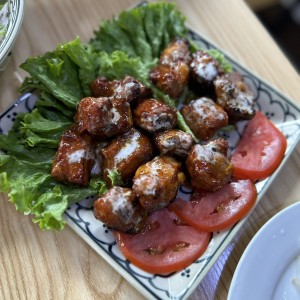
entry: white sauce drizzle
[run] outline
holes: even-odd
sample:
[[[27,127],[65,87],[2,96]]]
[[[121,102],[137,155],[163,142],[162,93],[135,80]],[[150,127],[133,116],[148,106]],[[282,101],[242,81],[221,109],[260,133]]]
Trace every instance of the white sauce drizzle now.
[[[69,164],[76,163],[80,163],[81,159],[87,158],[86,157],[86,150],[82,149],[78,150],[74,152],[69,154],[68,156],[68,160]]]
[[[122,217],[125,222],[125,223],[129,223],[131,221],[134,211],[134,210],[131,204],[128,200],[130,196],[131,192],[129,191],[124,193],[117,188],[113,188],[115,189],[111,189],[109,197],[106,197],[105,200],[110,202],[110,203],[112,207],[112,213],[117,214],[121,213]]]
[[[113,116],[111,120],[112,125],[113,124],[117,124],[117,123],[121,117],[121,116],[118,110],[114,107],[111,109],[112,116]]]
[[[140,134],[136,131],[135,131],[130,140],[126,143],[124,147],[122,147],[118,153],[116,155],[114,159],[115,165],[115,166],[121,161],[125,159],[129,156],[133,154],[139,146],[139,144],[138,140],[140,136]]]
[[[201,77],[208,81],[210,81],[214,79],[217,75],[217,71],[212,61],[208,63],[200,63],[197,68],[197,74]]]
[[[201,161],[205,160],[207,162],[211,163],[215,163],[216,159],[216,157],[221,156],[222,156],[222,154],[213,150],[214,147],[215,149],[215,145],[211,144],[208,144],[204,146],[206,147],[200,146],[199,145],[196,149],[196,158]]]

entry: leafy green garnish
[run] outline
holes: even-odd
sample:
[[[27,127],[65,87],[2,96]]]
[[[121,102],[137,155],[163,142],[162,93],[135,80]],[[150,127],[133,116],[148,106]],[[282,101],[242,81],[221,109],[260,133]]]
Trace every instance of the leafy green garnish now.
[[[118,169],[112,169],[114,170],[109,170],[108,175],[108,176],[111,181],[111,185],[114,186],[124,186],[124,183],[121,177],[121,176],[117,170]]]
[[[68,206],[89,196],[97,194],[101,195],[108,190],[102,178],[92,178],[88,187],[78,187],[59,183],[52,178],[50,174],[53,160],[61,134],[73,121],[77,105],[82,98],[91,94],[90,87],[91,82],[98,76],[105,76],[109,79],[120,79],[127,75],[131,75],[153,89],[154,97],[163,101],[172,107],[176,107],[177,102],[159,90],[150,82],[148,74],[151,69],[157,62],[161,53],[174,37],[188,37],[188,31],[185,25],[185,18],[176,8],[174,4],[168,3],[151,3],[121,13],[118,17],[112,20],[102,22],[91,41],[85,46],[78,37],[72,41],[62,44],[52,51],[40,56],[28,58],[20,67],[29,74],[19,89],[21,93],[38,90],[39,94],[35,109],[27,114],[19,113],[12,129],[7,135],[0,135],[0,148],[3,152],[0,156],[0,191],[8,193],[11,202],[15,203],[16,209],[35,216],[33,221],[38,223],[41,229],[62,229],[64,225],[63,214]],[[231,67],[220,52],[213,50],[208,51],[220,62],[225,71],[230,71]],[[113,185],[124,185],[120,175],[116,170],[111,170],[108,175]],[[188,132],[192,133],[186,124],[181,114],[177,112],[179,127]]]
[[[26,115],[23,120],[22,125],[20,129],[23,134],[28,145],[32,147],[39,144],[51,148],[57,148],[59,139],[62,134],[71,124],[71,122],[65,122],[58,120],[50,120],[42,116],[38,110],[39,109],[35,109]]]
[[[162,51],[170,42],[173,38],[186,36],[187,29],[184,23],[186,18],[176,9],[175,4],[160,2],[162,3],[150,3],[146,5],[137,7],[123,12],[115,19],[102,22],[98,31],[95,31],[95,35],[90,43],[97,52],[103,51],[110,53],[119,50],[126,52],[129,57],[140,57],[145,64],[153,64],[153,61],[157,59]]]
[[[58,184],[50,175],[51,163],[45,163],[41,162],[37,163],[20,160],[13,156],[7,155],[0,155],[0,191],[8,193],[11,202],[15,203],[16,209],[26,214],[35,214],[34,222],[38,222],[41,229],[62,229],[65,223],[62,216],[68,206],[83,199],[88,196],[97,193],[97,190],[91,187],[83,188],[79,188],[72,186],[66,186],[62,184]]]
[[[141,60],[141,58],[137,57],[129,57],[127,53],[118,50],[113,52],[109,54],[103,51],[99,52],[96,58],[97,60],[98,68],[97,72],[98,74],[106,77],[110,80],[119,79],[125,76],[123,75],[128,75],[132,76],[136,78],[145,84],[150,85],[149,78],[149,71],[151,67],[150,65],[145,65]]]

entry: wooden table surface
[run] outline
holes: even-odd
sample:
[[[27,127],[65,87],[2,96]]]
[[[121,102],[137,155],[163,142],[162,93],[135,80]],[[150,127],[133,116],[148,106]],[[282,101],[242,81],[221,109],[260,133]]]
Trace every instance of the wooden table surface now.
[[[6,196],[1,195],[0,223],[0,299],[143,299],[142,295],[124,279],[75,233],[67,226],[62,232],[42,232],[31,220],[31,216],[25,216],[15,210],[14,206],[8,202]],[[192,0],[188,1],[178,0],[177,5],[187,17],[187,23],[233,57],[239,62],[292,98],[296,103],[300,104],[300,91],[299,76],[287,59],[247,6],[242,0]],[[13,49],[11,59],[5,71],[0,77],[1,100],[0,105],[1,111],[14,102],[18,95],[16,90],[25,75],[18,67],[27,57],[40,54],[53,49],[59,43],[70,40],[78,35],[85,43],[89,40],[94,29],[98,28],[100,20],[110,18],[136,2],[135,0],[50,0],[26,0],[24,20],[20,34]],[[300,197],[300,186],[297,181],[300,176],[300,144],[296,149],[260,203],[253,212],[241,230],[193,293],[189,299],[226,299],[233,274],[239,260],[245,248],[259,228],[270,218],[285,207],[297,201]]]

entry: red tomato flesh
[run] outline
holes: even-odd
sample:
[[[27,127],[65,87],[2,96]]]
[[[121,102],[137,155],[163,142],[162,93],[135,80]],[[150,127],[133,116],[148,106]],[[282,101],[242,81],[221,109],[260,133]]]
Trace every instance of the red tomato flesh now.
[[[250,180],[238,180],[240,181],[230,183],[213,193],[207,193],[203,195],[197,194],[191,198],[193,200],[188,202],[181,199],[178,199],[169,205],[169,209],[175,212],[184,222],[197,229],[210,232],[222,230],[229,228],[242,218],[249,212],[256,202],[257,192],[254,183]]]
[[[257,111],[255,116],[249,123],[243,135],[232,156],[231,161],[234,167],[233,176],[239,179],[250,179],[254,181],[264,179],[271,175],[276,169],[282,160],[287,146],[287,141],[283,134],[277,129],[273,123],[268,120],[266,116]]]
[[[136,234],[128,234],[121,232],[116,232],[117,241],[120,249],[124,256],[135,265],[148,273],[163,274],[179,271],[190,265],[203,254],[207,247],[211,237],[210,233],[199,231],[181,222],[177,216],[166,208],[151,213],[143,230]]]

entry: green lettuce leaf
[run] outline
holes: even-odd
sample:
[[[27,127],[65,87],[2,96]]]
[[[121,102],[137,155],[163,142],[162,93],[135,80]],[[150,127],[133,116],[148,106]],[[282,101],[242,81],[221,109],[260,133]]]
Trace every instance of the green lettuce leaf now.
[[[111,80],[116,79],[120,79],[126,75],[130,75],[136,78],[145,84],[150,86],[149,75],[149,71],[153,65],[147,65],[143,63],[139,57],[129,57],[128,54],[122,51],[115,51],[110,54],[106,52],[101,51],[97,56],[97,61],[98,69],[97,71],[98,75],[104,76]]]
[[[28,145],[32,147],[36,145],[41,145],[45,147],[53,148],[57,148],[60,137],[65,130],[73,123],[69,122],[57,120],[50,120],[43,117],[37,109],[34,109],[31,113],[26,114],[22,122],[22,126],[20,128],[21,133],[23,133],[26,141]]]
[[[111,181],[111,185],[114,186],[124,186],[124,182],[122,180],[121,176],[117,170],[115,169],[111,170],[109,170],[108,175],[108,176]]]
[[[92,195],[101,195],[108,189],[102,178],[92,178],[88,187],[82,188],[71,185],[66,185],[56,182],[50,175],[53,160],[61,134],[73,121],[77,105],[82,98],[91,94],[90,87],[92,81],[98,76],[105,76],[109,79],[120,79],[126,75],[131,75],[153,89],[154,97],[163,101],[172,107],[176,107],[177,103],[171,98],[160,91],[150,82],[148,74],[150,70],[157,62],[161,53],[174,37],[188,37],[188,31],[185,25],[185,17],[176,9],[174,4],[161,2],[148,4],[123,12],[115,19],[103,22],[89,43],[85,46],[78,37],[72,41],[61,44],[53,51],[40,56],[28,58],[20,67],[29,74],[19,89],[21,93],[38,90],[38,98],[34,110],[27,114],[18,114],[12,130],[6,135],[0,135],[0,191],[8,193],[11,202],[15,203],[16,209],[26,214],[34,215],[33,221],[38,223],[41,229],[63,229],[65,222],[62,215],[70,205]],[[213,50],[210,53],[218,60],[226,71],[230,70],[230,66],[222,54]],[[113,169],[109,175],[113,185],[123,185],[120,174]],[[179,128],[191,133],[181,114],[178,111]]]
[[[93,61],[93,56],[91,52],[91,47],[86,46],[82,44],[78,36],[76,39],[70,42],[59,45],[57,49],[64,51],[75,64],[79,67],[78,71],[78,75],[80,80],[84,95],[88,97],[91,93],[90,84],[95,78],[95,65]]]
[[[50,175],[51,168],[51,164],[42,162],[37,163],[20,160],[13,156],[1,154],[0,157],[0,191],[8,193],[11,202],[15,204],[16,209],[26,214],[35,214],[34,222],[38,222],[41,229],[62,229],[66,223],[63,219],[63,214],[68,206],[81,200],[90,195],[96,194],[98,190],[93,185],[85,188],[80,188],[73,186],[67,186],[56,182]]]
[[[90,95],[90,87],[91,81],[96,77],[95,66],[93,63],[93,55],[90,48],[81,43],[80,39],[76,38],[75,40],[60,45],[53,52],[49,52],[42,56],[32,57],[28,58],[20,67],[29,73],[31,75],[24,82],[20,89],[22,91],[28,91],[35,88],[41,91],[45,91],[71,109],[75,110],[80,99],[87,95]]]
[[[65,122],[72,121],[74,116],[74,111],[70,109],[60,101],[59,101],[51,95],[48,93],[44,91],[42,91],[39,95],[38,99],[35,105],[36,109],[37,108],[41,115],[50,120],[56,121],[57,120],[63,121]]]
[[[129,57],[140,57],[145,64],[153,64],[153,61],[156,61],[160,54],[173,38],[187,35],[187,29],[184,24],[185,18],[176,8],[174,4],[161,2],[159,3],[150,3],[146,5],[137,7],[123,12],[115,19],[102,22],[98,31],[95,31],[94,37],[91,39],[90,43],[96,52],[104,51],[110,53],[119,50],[126,52]]]
[[[21,68],[28,72],[37,82],[43,83],[43,89],[61,101],[67,106],[71,108],[75,109],[79,101],[83,96],[83,92],[81,86],[78,73],[78,68],[63,51],[57,50],[56,51],[47,53],[43,56],[35,57],[28,58],[25,63],[21,64]],[[48,62],[55,60],[60,61],[60,65],[63,60],[63,63],[59,73],[57,72],[57,68]]]
[[[42,162],[47,163],[50,165],[55,154],[56,149],[46,148],[42,148],[37,146],[35,147],[29,147],[20,129],[23,121],[26,114],[20,113],[17,117],[13,127],[7,134],[0,134],[0,149],[5,152],[5,154],[11,155],[17,159],[24,161],[31,162]]]

